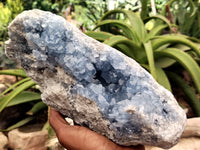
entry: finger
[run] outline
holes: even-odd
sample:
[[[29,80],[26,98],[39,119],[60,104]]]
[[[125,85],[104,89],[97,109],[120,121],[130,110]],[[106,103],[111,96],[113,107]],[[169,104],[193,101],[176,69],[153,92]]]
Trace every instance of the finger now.
[[[62,115],[61,117],[61,114],[53,109],[51,107],[50,109],[50,115],[49,119],[50,125],[54,128],[52,129],[57,130],[68,125],[69,125],[68,122],[67,123]]]

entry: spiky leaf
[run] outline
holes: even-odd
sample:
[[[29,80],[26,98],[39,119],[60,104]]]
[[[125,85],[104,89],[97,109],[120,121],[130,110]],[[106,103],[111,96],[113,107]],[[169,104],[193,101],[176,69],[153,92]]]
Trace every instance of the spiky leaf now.
[[[6,129],[6,131],[9,131],[20,127],[26,124],[34,119],[34,117],[28,117],[24,119],[11,126]]]
[[[31,109],[32,110],[30,110],[26,113],[29,115],[33,115],[40,111],[45,109],[46,107],[47,109],[47,105],[45,104],[41,101],[40,101],[34,105]]]
[[[29,91],[24,91],[22,92],[13,98],[12,101],[11,101],[7,104],[7,108],[8,107],[20,104],[29,102],[34,101],[40,100],[41,98],[40,94],[41,95],[42,94],[38,93]]]
[[[179,50],[180,49],[172,48],[167,48],[167,49],[160,51],[156,51],[155,54],[156,55],[160,57],[162,56],[167,57],[169,57],[176,60],[178,62],[186,69],[191,76],[196,87],[198,92],[200,93],[200,67],[198,65],[191,56],[184,52]]]
[[[24,70],[20,69],[11,69],[7,70],[2,70],[1,69],[0,74],[9,75],[17,76],[21,77],[25,77],[26,79],[27,76]]]
[[[97,40],[102,42],[111,37],[112,35],[113,37],[113,34],[106,32],[98,31],[94,32],[96,31],[89,31],[85,33],[87,35]]]
[[[167,72],[167,74],[169,77],[171,82],[172,82],[179,86],[180,88],[188,98],[189,99],[188,102],[195,114],[199,117],[200,117],[200,102],[197,96],[192,88],[192,87],[189,86],[185,80],[184,80],[176,74],[171,72]]]
[[[0,112],[5,108],[10,101],[20,93],[25,90],[29,88],[34,85],[35,85],[35,81],[34,83],[31,79],[30,81],[28,81],[19,86],[9,94],[7,95],[1,100],[0,105]]]

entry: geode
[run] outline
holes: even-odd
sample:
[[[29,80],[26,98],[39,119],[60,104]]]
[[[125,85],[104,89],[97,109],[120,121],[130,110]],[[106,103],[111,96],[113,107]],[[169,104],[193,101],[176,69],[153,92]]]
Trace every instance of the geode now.
[[[171,93],[156,82],[150,74],[145,70],[135,61],[113,48],[103,44],[85,35],[63,18],[52,13],[39,10],[25,11],[16,17],[8,27],[10,40],[6,44],[6,52],[9,57],[19,62],[27,73],[40,87],[42,94],[42,100],[48,105],[59,111],[66,116],[71,118],[78,124],[89,128],[107,137],[118,144],[126,146],[140,144],[145,144],[168,148],[177,143],[185,127],[186,121],[186,116],[184,112],[180,107]]]

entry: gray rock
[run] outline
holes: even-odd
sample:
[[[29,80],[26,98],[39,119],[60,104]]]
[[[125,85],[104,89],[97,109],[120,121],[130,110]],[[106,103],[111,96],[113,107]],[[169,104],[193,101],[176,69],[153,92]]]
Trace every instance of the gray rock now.
[[[8,148],[8,140],[7,136],[5,136],[1,131],[0,133],[0,150],[7,150]]]
[[[26,11],[16,17],[13,22],[9,25],[9,35],[10,39],[6,45],[6,52],[9,57],[19,62],[28,74],[36,83],[40,85],[42,94],[42,100],[48,105],[59,111],[63,114],[73,119],[75,123],[85,126],[101,134],[106,136],[113,141],[121,145],[126,145],[145,144],[159,146],[167,149],[177,143],[186,125],[186,116],[183,110],[179,106],[171,93],[156,82],[150,74],[146,71],[135,61],[116,50],[89,37],[80,32],[77,28],[65,21],[65,19],[51,13],[38,10],[32,10]]]
[[[6,86],[5,85],[0,83],[0,93],[1,93],[6,90]]]
[[[200,138],[198,137],[191,137],[189,138],[181,138],[178,144],[173,147],[169,149],[167,149],[168,150],[199,150],[200,146]],[[166,149],[164,149],[156,147],[150,146],[149,145],[147,146],[146,144],[145,149],[146,150],[166,150]]]
[[[9,133],[8,131],[9,147],[10,148],[13,150],[21,149],[22,150],[47,150],[47,148],[46,143],[48,139],[48,131],[46,130],[42,130],[41,125],[36,124],[36,125],[27,126],[19,128],[12,130]]]

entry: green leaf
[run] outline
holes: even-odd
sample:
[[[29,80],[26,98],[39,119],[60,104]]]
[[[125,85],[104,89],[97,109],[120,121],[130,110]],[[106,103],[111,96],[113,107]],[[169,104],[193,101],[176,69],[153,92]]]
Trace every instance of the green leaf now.
[[[31,80],[28,76],[27,78],[21,80],[11,86],[1,93],[0,96],[1,97],[13,89],[19,85],[23,83]]]
[[[138,38],[139,36],[140,41],[143,41],[146,37],[147,34],[145,28],[144,24],[141,18],[140,19],[140,15],[131,11],[126,10],[122,10],[117,9],[109,11],[102,16],[100,20],[100,22],[104,20],[109,16],[117,13],[121,13],[125,15],[129,21],[131,26],[132,26],[132,27],[137,33]]]
[[[163,69],[157,66],[155,67],[156,71],[156,75],[158,83],[163,86],[163,87],[167,89],[171,92],[171,87],[170,83],[166,74],[163,70]]]
[[[144,23],[143,22],[139,15],[139,14],[131,12],[132,11],[127,11],[126,15],[128,16],[129,20],[131,25],[137,33],[138,38],[139,36],[140,41],[145,41],[145,40],[147,36],[147,34]]]
[[[0,74],[9,75],[17,76],[21,77],[25,77],[26,79],[27,76],[24,70],[20,69],[11,69],[7,70],[2,70],[1,69]]]
[[[170,7],[173,3],[177,1],[178,2],[180,2],[180,0],[169,0],[163,7],[161,14],[164,16],[166,15],[166,7],[168,4]],[[196,8],[195,3],[191,0],[189,0],[190,6],[190,10],[192,10],[192,11],[190,16],[193,17],[191,16],[195,15],[197,9]],[[186,7],[186,9],[187,9],[187,8]]]
[[[128,45],[121,43],[123,44],[117,44],[113,46],[115,48],[123,53],[129,57],[133,58],[134,60],[134,56],[132,52],[131,53],[131,49]]]
[[[184,14],[183,19],[180,17],[179,19],[179,16],[177,21],[179,24],[179,28],[180,30],[179,31],[184,34],[187,34],[193,31],[189,31],[192,30],[192,29],[195,23],[196,19],[196,15],[191,16],[191,14],[187,12],[187,13]],[[181,11],[180,9],[179,11]]]
[[[157,55],[159,57],[163,56],[165,57],[169,57],[176,60],[178,62],[186,69],[191,76],[196,87],[198,92],[200,93],[200,69],[198,65],[191,56],[186,53],[175,48],[167,48],[167,49],[160,51],[155,51],[155,56]]]
[[[115,45],[122,42],[119,41],[128,40],[126,37],[118,35],[113,35],[115,36],[112,36],[104,41],[104,44],[106,44],[113,47]],[[131,40],[130,39],[130,41],[131,41]]]
[[[166,9],[167,7],[165,6],[169,5],[170,6],[173,2],[178,1],[180,0],[170,0],[166,3],[164,4],[166,5],[164,5],[162,10],[161,13],[164,17],[166,14]]]
[[[175,63],[177,62],[173,59],[166,57],[156,58],[155,56],[156,61],[156,65],[160,66],[162,68],[166,68],[174,64]]]
[[[157,80],[155,68],[154,59],[153,52],[152,48],[151,41],[147,41],[149,42],[144,43],[144,47],[146,52],[147,57],[150,70],[150,72],[154,78],[156,80]]]
[[[182,44],[186,45],[195,51],[200,58],[200,51],[197,45],[189,40],[180,35],[164,35],[162,36],[156,36],[155,39],[157,40],[153,40],[152,46],[153,48],[153,50],[155,50],[159,48],[161,46],[168,43],[175,44],[181,43]]]
[[[52,128],[49,122],[50,111],[50,107],[48,105],[48,119],[44,126],[43,126],[42,130],[48,130],[48,137],[51,138],[53,136],[55,136],[55,132]]]
[[[48,120],[44,125],[42,129],[42,132],[44,130],[48,130],[50,126],[49,121]]]
[[[100,27],[106,25],[110,25],[108,24],[119,27],[122,31],[122,34],[128,38],[134,40],[139,46],[140,44],[140,38],[139,38],[136,30],[131,26],[127,24],[122,21],[118,20],[106,20],[102,21],[98,24],[97,25],[93,30],[94,30]]]
[[[171,32],[171,24],[168,19],[161,15],[155,15],[144,19],[144,22],[146,22],[152,19],[157,19],[161,20],[165,23],[165,27],[167,25],[169,28]]]
[[[20,93],[25,90],[29,88],[34,85],[35,85],[35,81],[34,83],[31,79],[30,81],[28,81],[19,86],[9,94],[7,95],[1,100],[0,105],[0,112],[5,108],[10,101]]]
[[[116,47],[114,46],[118,47],[115,45],[118,45],[120,50],[128,56],[134,58],[134,57],[133,53],[132,53],[130,48],[128,46],[128,48],[122,45],[122,44],[125,40],[128,40],[126,37],[117,35],[118,36],[112,36],[112,37],[107,39],[107,40],[104,41],[104,44],[106,44],[112,47]],[[121,45],[119,45],[120,43]]]
[[[104,41],[104,44],[106,44],[113,47],[119,47],[121,51],[130,57],[136,60],[137,61],[141,62],[142,60],[140,59],[146,56],[144,49],[140,47],[132,40],[130,40],[123,36],[115,35],[117,36],[113,36]],[[124,47],[125,46],[127,47]]]
[[[45,109],[46,107],[47,109],[47,105],[45,104],[41,101],[39,101],[39,102],[35,104],[32,108],[32,109],[27,112],[28,115],[33,115],[40,111]]]
[[[142,7],[141,16],[142,19],[146,18],[148,14],[148,1],[146,0],[141,0]]]
[[[48,132],[48,136],[50,140],[53,136],[54,138],[56,134],[54,130],[51,126],[49,122],[49,119],[45,124],[42,129],[42,131],[47,130]]]
[[[32,101],[40,100],[41,98],[41,94],[39,93],[28,91],[24,91],[22,92],[13,98],[12,101],[11,101],[7,104],[7,108],[8,107],[20,104],[25,103]]]
[[[184,80],[176,74],[171,72],[167,72],[167,74],[169,77],[171,82],[172,82],[179,86],[180,88],[189,99],[188,102],[195,114],[199,117],[200,117],[200,102],[197,96],[192,88],[192,87],[189,86],[185,80]]]
[[[145,39],[148,40],[159,34],[163,29],[167,27],[167,25],[165,24],[161,24],[156,26],[149,32],[150,33],[146,36],[149,36]]]
[[[193,41],[191,42],[195,42],[199,44],[200,43],[200,39],[199,39],[195,37],[191,37],[190,36],[186,37],[187,39]]]
[[[171,93],[171,87],[170,83],[166,74],[163,70],[163,69],[158,66],[155,66],[156,75],[157,79],[157,82],[165,88],[169,90]],[[142,67],[149,71],[150,71],[150,69],[148,65],[144,64],[140,64]]]
[[[34,117],[28,117],[24,119],[11,126],[6,129],[6,131],[7,131],[14,130],[12,129],[18,128],[26,124],[34,119]]]
[[[97,40],[102,42],[111,37],[112,36],[114,35],[112,34],[107,32],[97,31],[98,32],[93,31],[89,31],[85,33],[87,35]]]
[[[177,44],[173,46],[173,47],[178,49],[182,51],[190,51],[191,49],[191,48],[185,45],[181,44]],[[198,46],[198,45],[197,44],[197,46]]]

